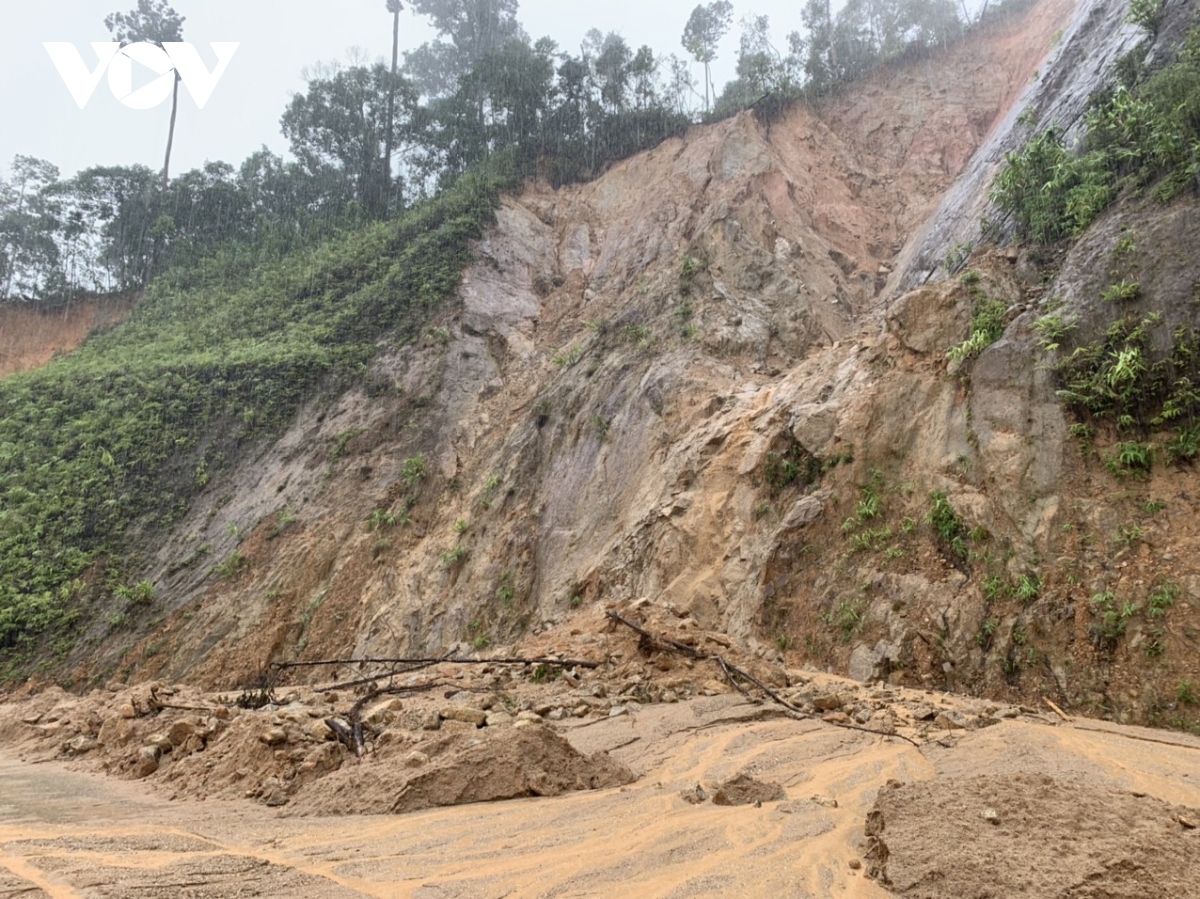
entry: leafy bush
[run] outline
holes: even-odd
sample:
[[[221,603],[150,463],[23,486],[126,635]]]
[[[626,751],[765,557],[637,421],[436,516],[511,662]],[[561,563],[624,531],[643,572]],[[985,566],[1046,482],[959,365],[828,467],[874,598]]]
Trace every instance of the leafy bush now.
[[[1127,17],[1128,21],[1143,28],[1152,35],[1157,34],[1163,7],[1163,0],[1131,0]]]
[[[950,349],[948,356],[952,361],[961,362],[974,358],[1003,335],[1004,329],[1004,318],[1008,308],[1003,302],[991,300],[976,287],[972,286],[971,291],[973,296],[971,335],[966,341]]]
[[[1143,67],[1124,65],[1125,77],[1115,87],[1097,94],[1086,117],[1087,134],[1081,155],[1070,152],[1057,129],[1050,128],[1033,138],[1018,152],[1008,154],[1004,168],[993,184],[992,201],[1013,220],[1018,237],[1042,244],[1079,234],[1114,200],[1123,188],[1139,189],[1156,182],[1155,197],[1166,202],[1183,191],[1200,187],[1200,26],[1193,28],[1172,63],[1147,77]],[[1133,0],[1131,18],[1154,34],[1161,12],[1161,0]]]
[[[1102,299],[1112,302],[1125,302],[1138,299],[1141,294],[1141,288],[1139,283],[1123,279],[1102,292]]]
[[[944,492],[936,491],[930,495],[932,506],[927,514],[927,521],[932,526],[943,549],[959,559],[966,559],[968,555],[967,540],[966,542],[967,529],[964,523],[952,506]]]
[[[1147,599],[1147,615],[1151,617],[1162,617],[1166,614],[1166,610],[1173,605],[1180,592],[1179,585],[1169,580],[1160,584],[1152,590]]]
[[[1077,321],[1073,319],[1064,319],[1060,313],[1050,313],[1034,321],[1033,328],[1039,336],[1039,345],[1048,352],[1056,351],[1067,336],[1071,334],[1077,326]]]
[[[1030,602],[1037,598],[1041,595],[1042,587],[1041,579],[1035,574],[1027,574],[1021,576],[1013,590],[1014,597],[1026,603]]]
[[[1103,648],[1112,649],[1127,630],[1128,622],[1139,611],[1135,603],[1119,603],[1114,593],[1110,590],[1094,595],[1091,600],[1092,611],[1096,618],[1090,629],[1093,641]]]
[[[774,498],[785,489],[794,485],[804,489],[819,480],[823,468],[821,460],[807,451],[798,443],[793,440],[783,452],[771,452],[767,454],[763,469],[763,477],[767,485],[769,494]]]
[[[1196,689],[1189,680],[1185,679],[1178,682],[1175,693],[1176,699],[1179,703],[1193,705],[1200,703],[1200,699],[1197,695]]]
[[[865,625],[865,602],[860,598],[841,599],[836,607],[827,612],[823,617],[825,623],[840,630],[842,642],[848,643],[854,635],[862,630]]]

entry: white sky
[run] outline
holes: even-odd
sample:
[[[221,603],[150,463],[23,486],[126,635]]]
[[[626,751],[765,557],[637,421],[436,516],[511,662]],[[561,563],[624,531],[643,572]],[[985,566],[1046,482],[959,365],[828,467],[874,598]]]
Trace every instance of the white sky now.
[[[350,47],[361,47],[370,59],[391,57],[391,19],[382,0],[174,0],[174,8],[186,17],[183,38],[197,46],[209,67],[216,61],[207,41],[238,41],[241,45],[203,111],[182,88],[171,167],[173,176],[201,164],[207,159],[221,159],[236,164],[264,144],[279,154],[287,149],[277,124],[291,94],[305,88],[301,70],[314,62],[344,59]],[[0,0],[0,33],[5,39],[5,52],[0,55],[0,171],[6,171],[15,153],[53,161],[65,176],[92,165],[143,163],[158,171],[162,165],[170,103],[148,110],[132,110],[117,102],[103,78],[84,111],[77,107],[42,45],[42,41],[73,41],[90,69],[96,62],[88,42],[112,40],[102,22],[107,13],[136,7],[135,0]],[[687,55],[678,41],[696,0],[606,0],[592,4],[558,0],[522,0],[519,18],[532,39],[546,34],[574,53],[588,28],[620,32],[634,48],[647,43],[659,54]],[[734,23],[713,69],[717,86],[732,75],[740,18],[751,13],[769,15],[779,47],[786,32],[800,28],[800,0],[734,0]],[[401,49],[411,49],[434,35],[408,8],[401,16]],[[698,83],[701,67],[693,66]]]

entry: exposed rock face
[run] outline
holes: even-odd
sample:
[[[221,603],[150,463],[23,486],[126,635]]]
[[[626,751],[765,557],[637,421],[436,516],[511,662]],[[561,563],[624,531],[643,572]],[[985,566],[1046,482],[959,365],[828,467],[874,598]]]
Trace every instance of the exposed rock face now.
[[[1109,490],[1080,462],[1030,325],[1056,294],[1098,328],[1095,282],[1108,237],[1132,224],[1186,256],[1145,273],[1160,294],[1199,276],[1184,250],[1195,229],[1195,204],[1115,215],[1072,251],[1052,292],[1044,290],[1037,258],[1010,250],[976,256],[974,283],[929,279],[950,245],[971,237],[998,160],[1019,141],[1017,100],[1065,116],[1131,38],[1119,6],[1048,0],[931,58],[883,70],[814,111],[799,105],[768,125],[746,112],[623,162],[592,183],[555,190],[537,183],[505,201],[464,280],[460,300],[417,345],[387,347],[361,389],[313,401],[282,439],[205,496],[159,552],[151,576],[175,616],[122,662],[141,676],[160,674],[230,689],[247,683],[268,659],[420,655],[476,650],[541,631],[593,602],[644,601],[770,655],[780,651],[869,680],[896,680],[1020,696],[1048,689],[1080,702],[1145,710],[1158,700],[1123,663],[1095,659],[1087,597],[1106,588],[1107,540],[1121,524]],[[947,370],[946,351],[968,337],[977,296],[1003,304],[1005,336],[973,360]],[[1143,594],[1154,577],[1195,577],[1183,564],[1153,571],[1145,558],[1120,577]],[[218,581],[208,567],[237,548],[249,563],[247,571]],[[955,517],[942,534],[931,520],[931,493],[944,494]],[[122,647],[108,646],[90,664],[115,664]]]
[[[1129,6],[1125,0],[1081,0],[1074,16],[1057,35],[1049,57],[1010,98],[1003,115],[953,186],[946,192],[935,214],[924,224],[921,235],[907,247],[896,262],[897,284],[904,289],[915,287],[938,275],[947,254],[957,246],[974,246],[980,239],[982,218],[988,210],[988,189],[1006,154],[1018,150],[1031,134],[1030,119],[1038,131],[1055,126],[1072,140],[1079,140],[1083,126],[1083,115],[1094,92],[1110,79],[1117,61],[1140,42],[1144,34],[1127,20]],[[1040,15],[1053,15],[1049,6],[1042,6]]]

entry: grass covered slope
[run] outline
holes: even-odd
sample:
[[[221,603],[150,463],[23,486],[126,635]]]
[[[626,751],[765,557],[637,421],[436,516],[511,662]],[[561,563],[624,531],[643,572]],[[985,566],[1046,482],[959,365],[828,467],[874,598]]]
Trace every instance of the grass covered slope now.
[[[231,451],[279,431],[322,380],[360,374],[385,334],[404,339],[417,335],[430,314],[454,294],[470,256],[470,244],[493,220],[500,191],[514,182],[504,165],[467,174],[438,197],[415,206],[396,221],[374,224],[252,270],[239,271],[235,259],[217,256],[185,270],[170,271],[153,283],[128,323],[92,339],[74,353],[37,370],[0,381],[0,676],[13,677],[29,669],[35,649],[69,650],[77,637],[79,620],[110,597],[136,604],[154,600],[151,585],[130,583],[137,566],[132,554],[134,533],[153,533],[177,519]]]

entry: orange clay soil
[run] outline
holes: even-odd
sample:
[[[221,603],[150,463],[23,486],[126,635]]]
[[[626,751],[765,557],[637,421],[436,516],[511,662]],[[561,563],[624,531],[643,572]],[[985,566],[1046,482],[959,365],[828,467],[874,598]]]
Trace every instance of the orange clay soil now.
[[[781,688],[801,707],[840,704],[831,721],[786,718],[776,704],[755,705],[717,685],[688,702],[623,703],[607,713],[552,719],[527,713],[525,727],[558,731],[582,758],[626,765],[638,778],[628,785],[387,815],[314,815],[397,789],[404,767],[448,769],[433,744],[454,744],[445,757],[465,758],[522,726],[495,718],[481,730],[449,718],[425,734],[431,710],[463,703],[437,695],[405,700],[362,763],[345,752],[336,774],[308,781],[279,809],[235,798],[198,801],[200,781],[170,775],[189,763],[223,771],[225,747],[241,752],[251,782],[257,754],[272,757],[263,739],[239,743],[236,734],[266,732],[287,715],[326,701],[300,693],[283,709],[234,712],[221,736],[149,776],[145,786],[78,770],[102,756],[99,746],[70,763],[20,761],[60,756],[50,700],[42,696],[0,709],[11,742],[0,759],[0,896],[137,896],[474,897],[608,896],[883,897],[890,893],[923,897],[1034,896],[1185,896],[1200,879],[1200,811],[1200,739],[985,703],[947,694],[860,685],[813,673],[798,687]],[[783,788],[784,799],[737,806],[714,805],[716,785],[742,774]],[[890,728],[916,742],[837,727],[833,722],[874,709],[870,727]],[[55,707],[84,717],[96,711],[99,692],[89,699],[61,698]],[[570,706],[568,684],[544,686],[549,707]],[[496,774],[461,770],[448,795]],[[186,714],[169,710],[134,720],[165,724]],[[217,701],[179,692],[179,704]],[[270,804],[252,781],[244,794]],[[511,695],[536,696],[528,683]]]

